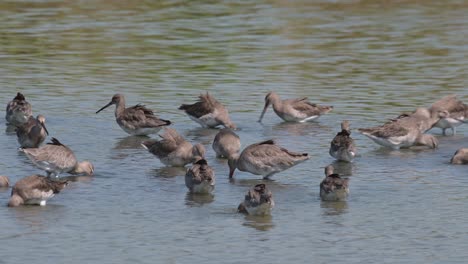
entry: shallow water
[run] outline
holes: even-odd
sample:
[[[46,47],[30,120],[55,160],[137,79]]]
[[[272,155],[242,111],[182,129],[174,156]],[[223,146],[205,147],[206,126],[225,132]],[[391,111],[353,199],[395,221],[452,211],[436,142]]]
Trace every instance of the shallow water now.
[[[442,137],[439,129],[430,130],[441,142],[437,150],[409,150],[393,151],[381,148],[360,134],[353,132],[360,156],[353,164],[334,163],[339,173],[351,176],[349,201],[342,203],[320,202],[318,185],[323,178],[323,167],[335,161],[328,155],[328,146],[343,119],[350,120],[352,129],[377,125],[417,106],[427,106],[444,95],[454,93],[467,103],[467,65],[468,5],[463,1],[256,1],[236,3],[230,1],[189,3],[182,1],[158,1],[141,3],[133,1],[5,1],[0,3],[0,101],[5,105],[20,90],[32,104],[34,113],[46,115],[48,131],[74,150],[79,159],[91,159],[96,169],[95,177],[79,177],[44,207],[0,208],[1,263],[16,263],[46,259],[48,263],[234,263],[250,261],[265,263],[326,263],[345,259],[347,263],[464,263],[468,254],[464,248],[468,242],[467,205],[468,169],[464,166],[450,166],[448,161],[457,148],[468,145],[468,126],[459,127],[457,136]],[[236,214],[236,208],[249,187],[261,181],[260,177],[237,171],[234,182],[229,182],[227,162],[214,158],[211,143],[218,130],[201,128],[177,109],[180,104],[194,102],[198,94],[207,90],[228,107],[244,146],[270,137],[292,150],[310,153],[310,160],[273,177],[274,181],[267,183],[273,193],[276,204],[271,217],[247,217]],[[216,171],[217,185],[213,196],[192,196],[184,185],[184,169],[164,167],[157,159],[140,147],[141,138],[129,136],[118,127],[111,109],[95,114],[117,92],[125,94],[128,105],[143,103],[174,123],[173,127],[192,142],[201,142],[208,148],[207,159]],[[282,98],[308,96],[313,103],[334,105],[334,110],[313,123],[301,124],[284,123],[269,109],[262,124],[257,122],[266,92],[277,91]],[[0,137],[0,174],[9,175],[12,182],[39,171],[19,152],[15,136],[4,133]],[[10,189],[2,189],[0,193],[0,204],[7,205]]]

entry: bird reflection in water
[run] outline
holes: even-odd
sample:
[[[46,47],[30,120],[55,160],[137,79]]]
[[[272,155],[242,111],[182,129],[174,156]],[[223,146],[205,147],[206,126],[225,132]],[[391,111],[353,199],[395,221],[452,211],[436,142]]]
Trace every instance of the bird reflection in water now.
[[[328,201],[322,201],[321,203],[321,207],[323,210],[323,215],[340,215],[346,213],[347,213],[348,205],[346,201],[338,201],[334,202]]]
[[[49,228],[51,222],[57,222],[57,219],[64,219],[63,215],[67,211],[66,206],[59,204],[54,204],[53,202],[46,205],[48,206],[30,206],[8,207],[8,209],[13,215],[16,219],[16,222],[21,225],[25,226],[23,233],[15,235],[22,236],[30,234],[35,234],[40,233]]]
[[[265,215],[261,216],[253,215],[248,215],[244,216],[244,220],[245,220],[242,225],[254,228],[259,231],[266,231],[270,230],[275,226],[271,219],[273,219],[271,215]]]
[[[190,141],[196,142],[200,143],[204,145],[211,145],[213,141],[215,136],[220,130],[221,129],[209,128],[205,128],[197,127],[186,132],[185,135],[186,138],[190,138]]]
[[[162,167],[151,170],[150,175],[157,178],[159,177],[164,178],[171,178],[177,176],[184,176],[186,172],[187,169],[184,167],[176,167],[169,166],[165,167]]]
[[[16,131],[17,127],[13,125],[9,124],[6,125],[5,133],[8,135],[16,135]]]
[[[189,191],[190,192],[187,192],[185,199],[185,204],[190,207],[199,207],[205,205],[203,204],[208,204],[214,201],[214,195],[209,193],[203,193],[205,194],[197,193],[193,193]]]
[[[298,123],[286,122],[282,122],[272,126],[270,130],[265,131],[265,137],[272,137],[285,135],[294,136],[301,136],[314,135],[328,133],[332,129],[329,127],[316,122]]]
[[[330,164],[334,167],[336,173],[337,173],[341,176],[352,176],[355,169],[355,164],[353,163],[343,161],[339,161],[336,160]]]
[[[117,141],[114,147],[114,149],[140,149],[142,148],[141,144],[142,142],[150,139],[150,137],[146,136],[129,136],[122,138]]]
[[[84,175],[80,175],[76,176],[70,175],[71,176],[66,176],[60,177],[62,180],[66,180],[72,182],[82,182],[84,183],[93,181],[95,175],[91,176]]]

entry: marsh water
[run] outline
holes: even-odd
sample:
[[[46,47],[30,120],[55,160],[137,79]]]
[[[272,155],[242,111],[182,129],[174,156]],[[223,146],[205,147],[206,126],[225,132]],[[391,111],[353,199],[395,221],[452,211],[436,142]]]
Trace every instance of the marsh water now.
[[[468,145],[468,126],[459,127],[455,136],[442,136],[440,129],[430,130],[440,141],[439,149],[410,149],[395,151],[382,148],[358,133],[356,128],[374,126],[418,106],[427,106],[444,95],[456,94],[467,103],[468,7],[466,1],[173,1],[25,1],[0,1],[0,101],[4,106],[21,90],[33,107],[34,114],[45,114],[50,135],[72,148],[79,159],[92,161],[95,166],[95,176],[72,178],[73,182],[44,207],[6,208],[11,189],[0,190],[0,263],[46,262],[53,263],[331,263],[465,263],[467,258],[468,230],[468,166],[451,166],[448,161],[457,148]],[[195,102],[199,94],[208,91],[228,108],[244,147],[252,143],[271,138],[291,150],[310,153],[310,160],[274,176],[267,184],[273,192],[276,205],[270,217],[247,217],[236,213],[236,208],[250,186],[263,181],[260,177],[237,171],[234,180],[229,182],[227,161],[215,158],[211,145],[217,129],[202,129],[176,108],[181,104]],[[213,196],[196,196],[189,194],[184,184],[185,169],[165,167],[139,144],[147,138],[129,136],[116,124],[112,108],[95,114],[117,92],[125,94],[128,106],[142,103],[173,123],[173,127],[191,142],[200,142],[206,146],[208,163],[216,170],[217,183]],[[257,123],[267,91],[276,91],[282,98],[307,97],[314,103],[334,106],[334,110],[315,122],[303,124],[285,123],[269,109],[262,123]],[[0,174],[8,175],[13,182],[35,173],[41,173],[19,152],[15,135],[1,133],[0,138]],[[319,184],[323,178],[323,168],[332,162],[339,173],[350,177],[350,197],[346,203],[322,202],[319,197]],[[343,119],[349,119],[360,156],[352,163],[336,163],[328,154],[329,143],[337,132]]]

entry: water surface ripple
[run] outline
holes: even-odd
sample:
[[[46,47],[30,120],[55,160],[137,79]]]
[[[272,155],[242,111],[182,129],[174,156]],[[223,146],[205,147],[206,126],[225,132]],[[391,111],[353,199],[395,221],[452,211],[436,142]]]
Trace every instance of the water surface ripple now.
[[[468,242],[467,167],[449,165],[448,161],[457,148],[468,145],[468,126],[459,127],[457,136],[442,137],[438,128],[431,131],[440,141],[439,149],[390,151],[381,148],[356,132],[357,128],[378,125],[402,112],[429,105],[442,96],[453,93],[468,103],[467,68],[468,4],[464,1],[421,1],[417,0],[387,1],[346,0],[288,1],[82,1],[25,0],[0,2],[0,101],[4,106],[20,90],[33,105],[34,114],[45,114],[49,132],[74,150],[79,159],[90,159],[97,169],[94,177],[79,177],[44,207],[6,208],[10,190],[0,190],[0,240],[2,244],[0,263],[18,263],[45,260],[49,263],[237,263],[245,262],[274,263],[328,263],[341,260],[351,263],[464,263],[468,255],[465,246]],[[207,90],[228,107],[244,146],[264,139],[273,138],[290,149],[310,153],[311,160],[273,177],[275,181],[268,183],[277,204],[271,217],[255,218],[235,214],[236,208],[248,188],[262,180],[247,173],[237,172],[233,182],[228,181],[228,168],[225,161],[215,159],[211,146],[216,130],[202,129],[177,109],[180,104],[194,102],[197,95]],[[95,114],[117,92],[125,94],[128,105],[142,103],[153,109],[163,118],[173,121],[173,126],[190,141],[203,143],[208,148],[207,159],[216,171],[217,184],[213,197],[197,197],[189,194],[184,184],[184,169],[168,168],[140,147],[141,138],[129,137],[116,125],[112,109]],[[353,164],[335,164],[339,172],[350,176],[350,200],[344,203],[326,203],[319,200],[319,184],[323,177],[323,167],[335,161],[328,155],[328,146],[343,119],[350,120],[360,156]],[[275,91],[285,98],[308,96],[312,102],[333,105],[334,110],[314,124],[285,124],[269,109],[262,124],[257,123],[267,91]],[[19,152],[15,136],[4,133],[0,137],[0,173],[11,177],[12,182],[39,171]]]

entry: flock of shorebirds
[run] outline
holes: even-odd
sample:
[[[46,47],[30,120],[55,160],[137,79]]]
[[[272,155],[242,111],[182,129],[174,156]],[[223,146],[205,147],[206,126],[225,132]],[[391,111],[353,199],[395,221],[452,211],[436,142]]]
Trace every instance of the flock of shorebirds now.
[[[53,137],[51,142],[41,146],[49,133],[46,128],[44,115],[33,117],[31,105],[27,102],[23,94],[17,93],[16,97],[6,107],[6,118],[8,125],[14,128],[21,151],[29,158],[34,165],[46,172],[47,176],[33,175],[21,179],[13,186],[8,206],[17,206],[25,204],[34,204],[45,205],[47,200],[59,192],[67,185],[67,181],[60,179],[59,175],[63,173],[92,175],[94,171],[92,163],[88,161],[78,162],[72,150]],[[220,126],[224,127],[215,136],[212,147],[217,157],[228,159],[229,178],[233,177],[236,169],[269,178],[273,175],[309,159],[308,153],[293,152],[275,144],[274,140],[267,140],[247,146],[241,151],[240,137],[235,132],[236,126],[231,120],[227,109],[210,94],[206,93],[199,96],[199,100],[192,104],[183,104],[178,108],[203,127],[214,128]],[[215,189],[215,174],[205,158],[206,148],[201,144],[193,145],[182,137],[176,130],[168,127],[172,122],[160,118],[151,110],[140,104],[126,108],[124,95],[115,94],[110,102],[95,113],[100,112],[111,105],[115,105],[115,118],[119,126],[130,135],[143,136],[157,133],[164,127],[161,139],[144,141],[141,145],[167,166],[182,166],[192,164],[186,172],[185,181],[187,187],[192,193],[209,194]],[[457,126],[468,122],[468,107],[454,95],[448,95],[435,102],[428,108],[421,107],[412,112],[402,114],[380,126],[358,129],[358,131],[380,145],[394,149],[422,146],[436,148],[439,144],[437,138],[425,132],[434,127],[442,128],[444,136],[449,128],[455,135]],[[288,122],[305,122],[312,121],[333,110],[333,106],[323,106],[311,103],[305,98],[281,100],[276,92],[269,92],[265,98],[265,104],[259,120],[260,123],[270,104],[280,118]],[[274,205],[271,192],[263,182],[250,188],[237,210],[245,214],[262,215],[269,214]],[[332,165],[325,167],[325,177],[320,186],[320,198],[326,201],[342,201],[347,199],[349,192],[349,180],[335,173]],[[339,161],[352,162],[357,154],[356,146],[351,136],[350,124],[346,120],[341,123],[341,130],[330,143],[329,154]],[[468,148],[460,148],[451,159],[451,164],[468,164]],[[9,187],[9,179],[5,176],[0,176],[0,187]]]

